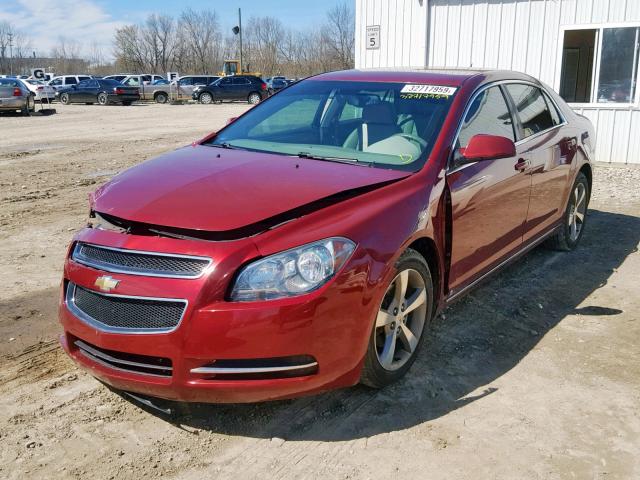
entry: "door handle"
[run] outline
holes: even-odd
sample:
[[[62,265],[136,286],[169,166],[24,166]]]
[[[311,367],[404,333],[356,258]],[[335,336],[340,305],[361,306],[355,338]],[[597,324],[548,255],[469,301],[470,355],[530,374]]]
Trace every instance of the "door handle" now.
[[[520,158],[513,168],[518,171],[524,171],[530,165],[530,161],[528,159]]]

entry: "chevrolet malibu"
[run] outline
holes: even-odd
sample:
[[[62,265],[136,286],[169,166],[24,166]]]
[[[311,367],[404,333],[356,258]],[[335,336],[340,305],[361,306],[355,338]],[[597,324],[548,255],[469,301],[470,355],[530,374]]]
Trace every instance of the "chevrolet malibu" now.
[[[472,71],[351,71],[322,74],[290,86],[200,141],[127,170],[97,190],[90,198],[90,220],[71,244],[65,265],[59,314],[63,328],[62,347],[80,365],[111,387],[150,398],[206,402],[249,402],[288,398],[361,383],[380,388],[401,378],[411,367],[436,314],[491,274],[542,242],[561,251],[575,248],[583,235],[592,182],[594,131],[589,121],[573,112],[556,93],[532,77],[512,72]]]

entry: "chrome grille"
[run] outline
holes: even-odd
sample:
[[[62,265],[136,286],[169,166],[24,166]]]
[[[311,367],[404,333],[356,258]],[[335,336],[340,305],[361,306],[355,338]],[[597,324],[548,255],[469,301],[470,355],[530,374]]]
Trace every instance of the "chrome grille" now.
[[[111,368],[137,373],[149,375],[168,377],[172,376],[172,363],[170,359],[162,357],[156,357],[118,352],[97,347],[80,340],[76,340],[74,344],[82,355],[95,362]]]
[[[133,333],[158,333],[171,331],[177,327],[184,314],[187,304],[187,300],[125,296],[99,293],[80,287],[70,282],[67,286],[66,302],[68,307],[76,316],[99,329],[112,332]]]
[[[193,256],[140,251],[101,246],[78,242],[75,247],[71,258],[77,262],[98,269],[110,272],[173,278],[199,278],[211,263],[211,259]]]

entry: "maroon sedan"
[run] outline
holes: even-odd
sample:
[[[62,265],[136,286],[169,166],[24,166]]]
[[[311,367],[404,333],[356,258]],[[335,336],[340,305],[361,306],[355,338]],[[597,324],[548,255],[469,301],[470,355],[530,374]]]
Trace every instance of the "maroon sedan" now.
[[[293,397],[361,383],[380,388],[402,377],[412,365],[434,315],[492,273],[541,242],[563,250],[575,249],[583,233],[591,188],[594,133],[591,122],[573,112],[554,92],[530,76],[511,72],[449,71],[345,71],[319,75],[290,86],[203,140],[130,169],[97,190],[90,200],[91,221],[74,237],[65,266],[60,308],[63,347],[74,360],[108,385],[124,391],[182,401],[247,402]]]

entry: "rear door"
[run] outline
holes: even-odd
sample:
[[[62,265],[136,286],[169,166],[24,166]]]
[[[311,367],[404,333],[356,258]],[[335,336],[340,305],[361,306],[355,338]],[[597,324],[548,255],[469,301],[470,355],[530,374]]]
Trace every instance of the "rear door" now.
[[[543,234],[556,224],[564,212],[564,198],[573,159],[577,150],[577,140],[566,135],[562,126],[564,122],[554,104],[545,92],[535,85],[519,83],[506,84],[506,91],[511,99],[519,121],[519,134],[520,140],[516,146],[520,158],[527,162],[527,172],[531,177],[531,197],[523,233],[525,242]]]
[[[483,134],[499,135],[516,141],[513,117],[501,86],[495,85],[478,92],[466,111],[455,145],[447,176],[447,181],[451,195],[452,220],[451,243],[451,264],[449,282],[452,297],[520,248],[522,244],[523,226],[527,214],[530,192],[530,177],[520,169],[517,157],[488,160],[462,165],[458,163],[462,151],[474,135]]]

